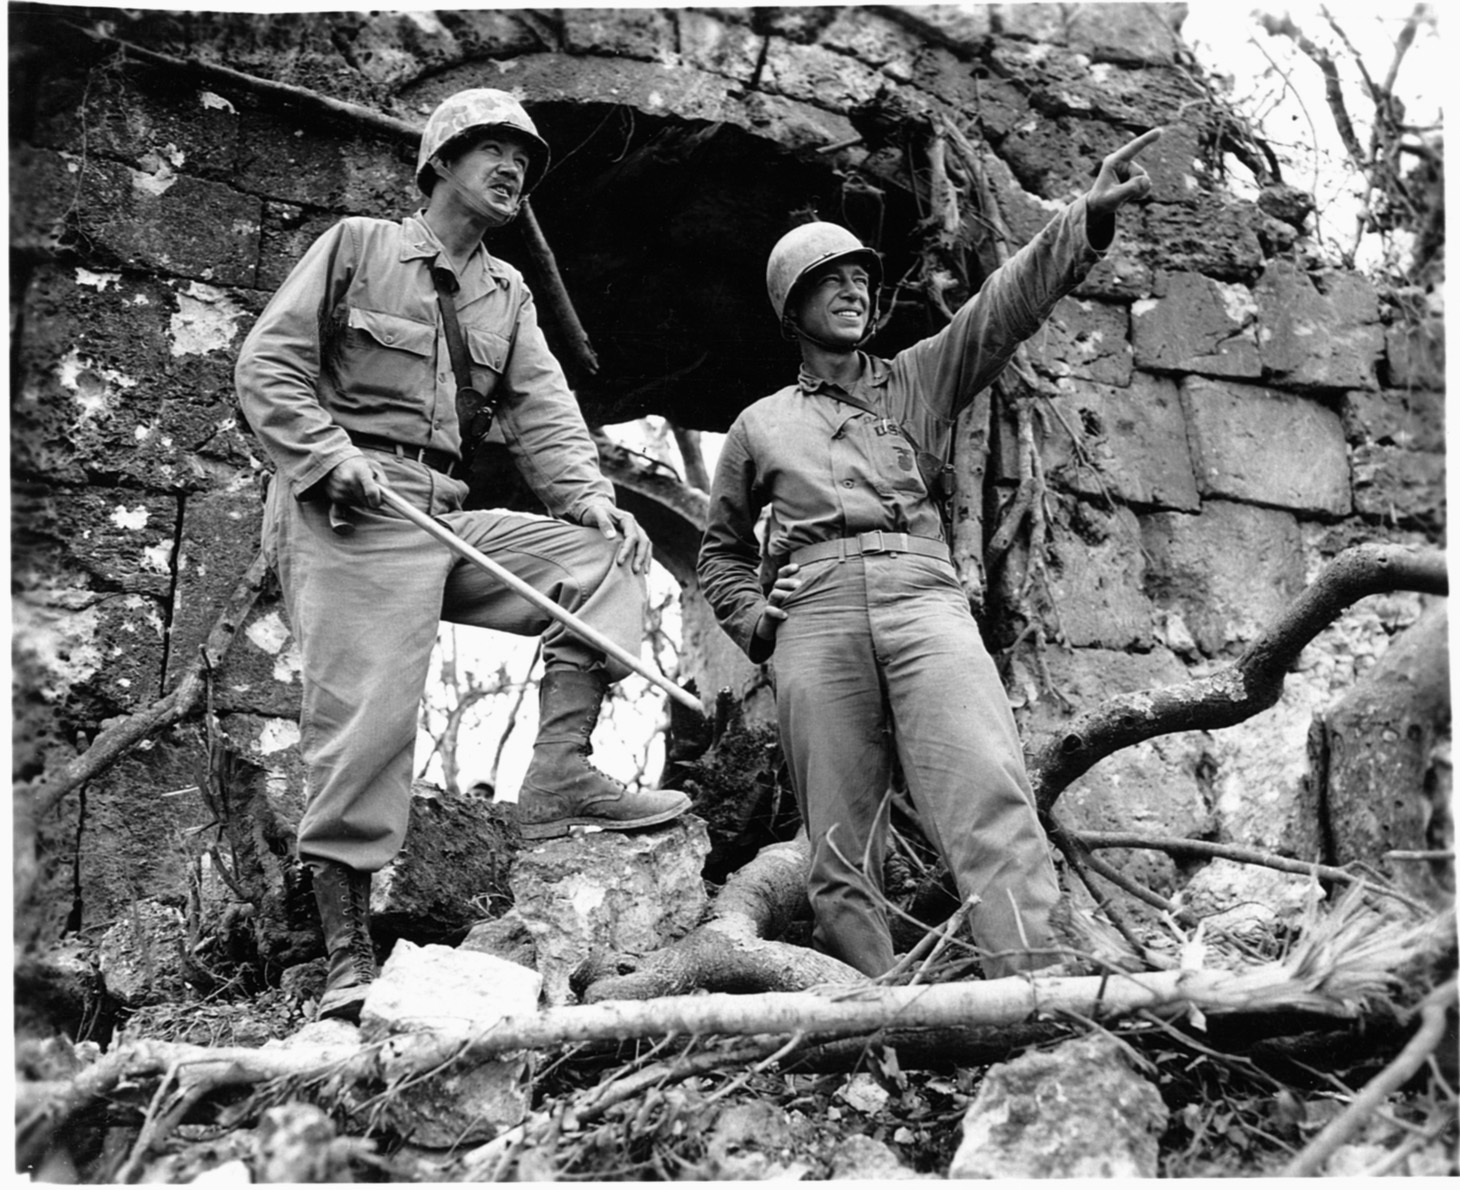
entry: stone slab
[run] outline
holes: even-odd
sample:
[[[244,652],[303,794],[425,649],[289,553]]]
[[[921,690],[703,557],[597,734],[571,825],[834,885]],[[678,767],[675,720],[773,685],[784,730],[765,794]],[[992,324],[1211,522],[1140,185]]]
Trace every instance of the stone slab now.
[[[1113,498],[1141,508],[1198,511],[1200,504],[1187,438],[1184,410],[1175,381],[1137,372],[1128,388],[1081,384],[1061,385],[1062,394],[1050,400],[1053,411],[1042,448],[1045,473],[1055,485],[1090,497]]]
[[[1182,382],[1182,393],[1198,486],[1203,498],[1235,500],[1334,518],[1349,514],[1352,506],[1347,448],[1339,414],[1314,400],[1286,392],[1233,383],[1219,384],[1193,375]]]
[[[1269,263],[1253,291],[1259,308],[1259,341],[1263,365],[1273,383],[1304,387],[1371,389],[1378,387],[1378,365],[1384,350],[1384,332],[1378,321],[1377,297],[1371,284],[1357,274],[1335,272],[1310,275],[1288,260],[1276,260]]]
[[[1135,360],[1138,367],[1161,371],[1190,372],[1255,380],[1263,376],[1256,331],[1257,304],[1247,286],[1240,283],[1225,283],[1194,273],[1159,273],[1156,297],[1135,302],[1131,311]]]
[[[1142,548],[1147,557],[1146,590],[1170,618],[1179,617],[1202,654],[1215,655],[1250,642],[1276,618],[1304,588],[1306,581],[1303,541],[1296,518],[1289,513],[1225,501],[1208,500],[1199,516],[1181,513],[1156,513],[1142,518]]]
[[[1051,595],[1066,642],[1075,647],[1127,648],[1148,646],[1152,638],[1154,608],[1143,590],[1144,564],[1139,547],[1140,531],[1136,515],[1122,506],[1110,511],[1083,504],[1067,505],[1067,515],[1077,518],[1080,528],[1075,534],[1058,522],[1051,533],[1049,574]]]

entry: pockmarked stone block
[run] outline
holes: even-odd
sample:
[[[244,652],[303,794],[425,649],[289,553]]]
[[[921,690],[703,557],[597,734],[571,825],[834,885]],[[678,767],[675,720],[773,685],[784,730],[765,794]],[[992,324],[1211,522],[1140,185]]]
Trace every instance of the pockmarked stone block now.
[[[1446,460],[1443,453],[1414,451],[1386,445],[1362,445],[1354,448],[1352,459],[1354,507],[1361,516],[1390,524],[1439,528],[1445,521],[1445,482]]]
[[[1070,8],[1065,37],[1071,47],[1088,54],[1095,63],[1115,62],[1160,65],[1172,65],[1185,50],[1178,35],[1174,6],[1165,4],[1139,5],[1094,2],[1075,5]]]
[[[1205,742],[1197,733],[1176,733],[1125,748],[1099,762],[1065,789],[1059,800],[1061,820],[1072,829],[1133,831],[1153,836],[1206,837],[1210,821],[1199,778]],[[1117,695],[1158,690],[1183,684],[1190,676],[1183,662],[1167,647],[1139,653],[1097,648],[1049,649],[1044,653],[1044,674],[1017,659],[1011,672],[1010,693],[1022,736],[1033,750],[1060,736],[1076,716]],[[1166,854],[1152,850],[1106,850],[1101,857],[1147,887],[1174,892],[1177,881],[1175,865]],[[1045,677],[1057,695],[1044,687]]]
[[[673,28],[670,17],[663,10],[651,8],[623,9],[570,7],[560,13],[564,51],[569,53],[617,56],[652,61],[660,60],[666,55],[665,47],[673,44]]]
[[[80,198],[77,209],[82,232],[92,243],[128,265],[225,285],[252,285],[256,277],[262,202],[227,185],[178,172],[165,156],[146,157],[135,169],[117,162],[88,160],[79,176]]]
[[[1045,373],[1060,379],[1088,381],[1105,385],[1124,386],[1130,383],[1132,356],[1126,306],[1119,304],[1068,297],[1058,302],[1050,316],[1026,345],[1031,360]]]
[[[1247,286],[1238,282],[1225,283],[1196,273],[1161,273],[1157,279],[1157,296],[1134,303],[1131,313],[1136,366],[1156,370],[1251,379],[1259,379],[1263,375],[1257,339],[1257,304]]]
[[[1289,260],[1270,261],[1254,290],[1259,312],[1259,345],[1263,366],[1277,382],[1293,386],[1370,389],[1378,387],[1378,364],[1384,350],[1384,332],[1378,321],[1378,302],[1372,285],[1356,273],[1332,272],[1311,276]]]
[[[1147,559],[1146,590],[1161,609],[1180,615],[1202,654],[1214,655],[1255,638],[1302,590],[1306,581],[1302,538],[1296,518],[1288,512],[1211,499],[1203,504],[1201,514],[1157,513],[1142,517],[1142,549]]]
[[[198,650],[212,630],[219,612],[258,553],[262,506],[259,493],[250,483],[232,489],[197,495],[184,503],[181,541],[177,561],[177,584],[173,594],[172,655],[169,659],[170,684],[197,660]],[[223,672],[215,677],[215,694],[223,693],[241,683],[256,688],[272,675],[272,661],[254,649],[231,649],[224,660]]]
[[[706,11],[685,9],[675,12],[680,57],[688,65],[702,70],[748,82],[752,78],[759,59],[763,39],[747,23],[728,21]]]
[[[1077,533],[1057,522],[1051,535],[1050,590],[1066,641],[1076,647],[1130,648],[1147,646],[1151,640],[1154,608],[1142,589],[1144,564],[1139,547],[1140,531],[1136,515],[1122,506],[1112,512],[1078,504],[1069,511],[1080,522]]]
[[[1387,371],[1387,383],[1394,388],[1439,390],[1444,388],[1446,381],[1445,325],[1441,317],[1427,317],[1417,323],[1399,322],[1389,327],[1385,336]]]
[[[1255,229],[1263,218],[1254,205],[1235,201],[1215,193],[1201,193],[1195,202],[1149,203],[1140,209],[1142,249],[1156,266],[1174,272],[1192,272],[1230,281],[1248,281],[1259,276],[1265,257]]]
[[[1243,501],[1329,517],[1347,516],[1352,507],[1347,447],[1339,415],[1313,399],[1243,384],[1220,384],[1198,377],[1187,377],[1181,390],[1190,436],[1197,482],[1203,497]],[[1301,457],[1303,466],[1293,465]]]
[[[1345,432],[1351,444],[1386,446],[1425,452],[1442,452],[1446,450],[1446,397],[1440,390],[1351,391],[1345,394],[1341,412]]]
[[[1069,385],[1069,390],[1051,401],[1054,411],[1043,446],[1046,475],[1058,486],[1090,497],[1115,498],[1134,506],[1196,512],[1200,504],[1187,437],[1184,410],[1175,381],[1138,372],[1127,389],[1095,385]]]
[[[889,80],[877,68],[819,46],[793,44],[781,39],[773,39],[767,44],[761,84],[766,90],[799,100],[843,111],[872,103]]]

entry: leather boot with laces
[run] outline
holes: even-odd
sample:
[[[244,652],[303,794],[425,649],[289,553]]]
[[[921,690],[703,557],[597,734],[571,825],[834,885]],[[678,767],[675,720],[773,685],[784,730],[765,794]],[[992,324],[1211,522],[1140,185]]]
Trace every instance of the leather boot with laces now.
[[[369,902],[371,875],[335,861],[310,858],[305,862],[311,870],[315,895],[324,935],[329,964],[326,986],[319,1003],[318,1018],[338,1018],[356,1021],[365,997],[377,973],[374,950],[369,933]]]
[[[590,741],[607,687],[606,674],[558,667],[545,673],[540,685],[540,723],[532,758],[519,794],[517,816],[524,839],[535,840],[564,836],[575,824],[625,831],[670,821],[690,807],[690,798],[682,792],[667,790],[631,790],[588,763],[592,752]]]

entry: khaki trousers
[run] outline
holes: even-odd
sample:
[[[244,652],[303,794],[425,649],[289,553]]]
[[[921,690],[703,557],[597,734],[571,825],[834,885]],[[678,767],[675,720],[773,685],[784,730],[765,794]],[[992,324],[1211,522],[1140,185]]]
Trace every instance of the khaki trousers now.
[[[778,630],[773,662],[781,740],[813,851],[808,893],[815,915],[814,944],[871,976],[885,971],[894,963],[887,916],[881,897],[881,874],[886,845],[886,800],[895,749],[923,830],[952,872],[962,898],[980,897],[969,923],[989,977],[1051,962],[1056,956],[1023,956],[1022,951],[1050,946],[1049,915],[1060,893],[1024,765],[1022,748],[1006,695],[950,564],[929,557],[879,554],[814,562],[801,567],[802,587],[785,606],[790,614]]]
[[[374,872],[393,858],[405,837],[419,709],[440,620],[542,637],[546,666],[603,667],[614,681],[627,672],[515,593],[389,509],[350,509],[354,533],[341,537],[330,530],[327,504],[297,501],[277,482],[270,491],[262,536],[283,588],[286,614],[302,660],[301,752],[306,774],[307,804],[298,831],[299,853]],[[467,487],[417,462],[372,451],[393,490],[422,510],[439,517],[460,536],[633,654],[642,647],[645,578],[613,560],[619,543],[594,530],[531,514],[459,510]]]

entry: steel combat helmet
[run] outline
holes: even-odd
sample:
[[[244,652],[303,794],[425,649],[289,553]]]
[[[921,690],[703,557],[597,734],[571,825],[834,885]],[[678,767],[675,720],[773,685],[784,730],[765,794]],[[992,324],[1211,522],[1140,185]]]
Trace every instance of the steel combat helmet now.
[[[787,311],[794,308],[793,298],[798,287],[815,269],[850,258],[863,265],[869,274],[872,301],[868,325],[869,334],[877,319],[877,298],[882,279],[881,257],[876,251],[867,247],[852,233],[842,226],[828,222],[818,221],[800,225],[783,236],[772,249],[767,263],[766,282],[769,297],[786,338],[795,338]]]
[[[461,136],[491,128],[507,129],[525,139],[529,145],[529,165],[522,188],[524,197],[541,179],[549,162],[550,150],[523,107],[511,94],[498,89],[478,88],[460,91],[441,102],[429,117],[421,140],[416,170],[418,187],[429,196],[436,182],[436,172],[429,162]]]

